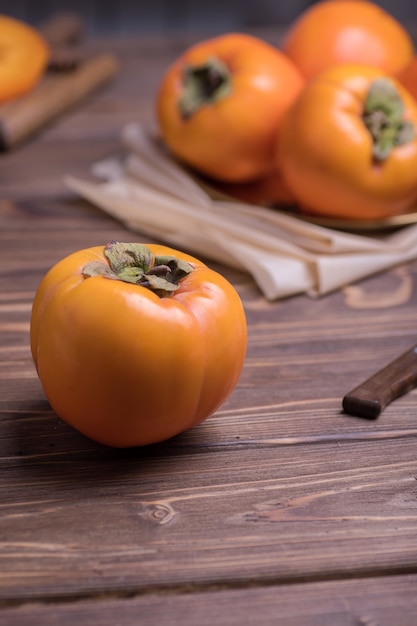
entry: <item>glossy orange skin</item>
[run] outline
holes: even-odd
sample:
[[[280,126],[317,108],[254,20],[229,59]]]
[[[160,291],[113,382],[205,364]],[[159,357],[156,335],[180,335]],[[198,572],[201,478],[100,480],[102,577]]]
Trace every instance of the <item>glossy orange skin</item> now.
[[[217,183],[216,189],[230,197],[250,204],[263,206],[286,205],[291,205],[295,203],[295,198],[279,171],[274,170],[268,175],[262,178],[246,183]]]
[[[270,171],[274,147],[274,137],[277,133],[283,115],[303,86],[304,82],[300,74],[291,61],[275,48],[260,39],[239,33],[232,33],[201,42],[184,52],[170,67],[163,78],[157,95],[156,110],[162,138],[173,154],[189,166],[210,177],[227,182],[243,182],[264,176]],[[201,64],[213,56],[225,63],[231,73],[232,91],[222,99],[204,106],[187,119],[181,117],[178,104],[183,88],[182,79],[184,68],[188,65],[192,66]]]
[[[115,447],[128,447],[148,444],[167,439],[203,421],[225,401],[236,385],[244,362],[247,338],[245,315],[239,296],[232,285],[222,276],[192,257],[164,246],[146,244],[156,254],[172,254],[189,262],[196,268],[183,281],[174,296],[161,298],[144,287],[102,277],[83,278],[82,269],[89,261],[104,259],[102,246],[76,252],[56,264],[44,277],[34,299],[31,323],[31,348],[34,361],[47,398],[57,415],[94,441]]]
[[[4,15],[0,15],[0,103],[14,99],[23,95],[34,87],[40,79],[49,61],[50,53],[48,45],[41,34],[35,29],[21,21]]]
[[[293,61],[307,80],[328,68],[341,63],[357,63],[375,66],[392,75],[396,75],[408,65],[413,55],[413,45],[411,37],[403,26],[385,10],[373,3],[362,0],[325,0],[316,4],[304,12],[300,16],[289,28],[282,45],[282,49]]]
[[[417,56],[414,56],[410,64],[401,73],[398,77],[398,79],[405,88],[411,93],[413,97],[417,100]]]
[[[311,214],[350,219],[378,219],[406,211],[417,196],[417,139],[403,145],[396,146],[385,160],[380,163],[374,161],[372,155],[372,138],[362,119],[362,114],[365,98],[371,84],[375,79],[385,75],[375,68],[356,65],[345,65],[331,69],[312,79],[285,118],[277,148],[277,159],[285,180],[292,191],[301,209]],[[417,103],[412,97],[395,79],[391,78],[403,100],[406,118],[417,128]]]

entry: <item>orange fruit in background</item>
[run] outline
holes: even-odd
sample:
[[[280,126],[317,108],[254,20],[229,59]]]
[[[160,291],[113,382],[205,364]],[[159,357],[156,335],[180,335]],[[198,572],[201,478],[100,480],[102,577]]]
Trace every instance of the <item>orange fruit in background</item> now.
[[[409,65],[405,69],[404,71],[399,74],[398,79],[403,86],[411,93],[416,100],[417,98],[417,56],[415,56]]]
[[[332,66],[343,63],[361,63],[377,67],[391,75],[397,75],[410,63],[414,53],[412,40],[408,32],[396,19],[383,9],[375,4],[364,0],[325,0],[314,5],[302,13],[298,19],[289,27],[281,47],[307,79]]]
[[[296,203],[295,198],[281,174],[277,169],[266,176],[256,180],[244,183],[224,183],[217,181],[212,183],[214,188],[233,199],[256,205],[264,206],[287,205],[292,205]]]
[[[281,51],[259,38],[242,33],[229,33],[201,41],[184,51],[168,68],[161,81],[156,99],[156,115],[163,142],[178,160],[202,174],[213,179],[233,183],[239,183],[257,179],[268,174],[273,163],[275,136],[285,113],[304,86],[304,80],[297,68]]]
[[[14,99],[24,94],[34,87],[41,77],[49,60],[50,53],[48,45],[40,33],[32,27],[16,19],[0,14],[0,103]]]
[[[395,77],[390,77],[377,68],[358,64],[343,64],[327,70],[310,80],[284,119],[277,145],[277,163],[288,186],[293,193],[302,212],[326,217],[361,220],[375,220],[406,212],[417,198],[417,102]]]

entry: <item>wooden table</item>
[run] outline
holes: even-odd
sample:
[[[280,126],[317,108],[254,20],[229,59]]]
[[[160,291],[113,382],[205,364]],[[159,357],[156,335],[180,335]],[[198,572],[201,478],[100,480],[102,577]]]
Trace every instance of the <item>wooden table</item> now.
[[[415,287],[417,264],[401,266],[317,300],[302,296],[268,304],[249,276],[216,265],[233,283],[243,298],[249,326],[248,354],[241,379],[231,398],[206,423],[167,442],[141,449],[115,450],[95,444],[59,421],[44,397],[29,351],[29,325],[32,299],[42,276],[58,259],[82,247],[105,244],[109,239],[141,239],[93,206],[75,196],[63,185],[64,174],[86,175],[92,162],[120,151],[120,129],[126,121],[153,121],[152,98],[164,68],[188,42],[179,37],[166,40],[150,39],[93,42],[99,48],[117,52],[123,64],[116,80],[25,143],[0,157],[0,547],[0,625],[178,625],[308,625],[414,626],[417,622],[417,397],[414,391],[392,403],[374,423],[341,413],[342,395],[416,342],[417,294]]]

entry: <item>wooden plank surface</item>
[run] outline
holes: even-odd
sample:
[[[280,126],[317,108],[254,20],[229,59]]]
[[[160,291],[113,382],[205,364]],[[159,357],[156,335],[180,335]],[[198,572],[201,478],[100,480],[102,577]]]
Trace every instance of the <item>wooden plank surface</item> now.
[[[152,593],[132,598],[119,598],[48,605],[34,603],[2,610],[3,623],[9,626],[30,626],[34,624],[70,626],[77,623],[87,626],[115,626],[126,626],[139,623],[144,626],[180,624],[184,626],[211,626],[216,623],[225,626],[238,626],[245,624],[300,626],[393,626],[415,626],[415,617],[417,613],[416,576],[395,576],[385,578],[342,581],[330,581],[314,583],[226,590],[216,590],[176,593],[167,595]]]
[[[239,385],[227,403],[206,423],[163,444],[118,452],[93,443],[59,421],[46,402],[29,353],[30,306],[41,277],[53,263],[71,251],[115,239],[139,239],[96,208],[70,194],[62,182],[65,173],[87,174],[92,162],[120,150],[119,135],[122,124],[133,119],[152,121],[152,94],[162,69],[181,47],[182,39],[168,42],[116,42],[111,48],[123,58],[122,71],[116,82],[46,129],[40,136],[0,160],[0,624],[24,624],[35,615],[38,623],[115,623],[134,623],[139,610],[142,624],[248,623],[276,623],[278,609],[286,624],[414,624],[416,615],[417,537],[417,452],[416,391],[396,400],[375,423],[341,414],[342,395],[416,342],[416,262],[398,267],[316,301],[304,296],[267,304],[248,275],[217,266],[234,284],[243,298],[249,326],[248,355]]]

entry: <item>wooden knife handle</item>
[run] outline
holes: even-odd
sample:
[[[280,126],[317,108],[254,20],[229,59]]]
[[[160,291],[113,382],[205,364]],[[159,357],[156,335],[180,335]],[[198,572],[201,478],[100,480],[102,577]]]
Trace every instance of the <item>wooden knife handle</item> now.
[[[353,415],[370,419],[376,419],[388,404],[400,396],[408,392],[417,385],[417,345],[403,354],[398,358],[386,366],[350,392],[343,399],[343,408],[345,412]]]
[[[46,76],[44,80],[28,94],[21,98],[0,107],[0,150],[7,150],[27,137],[62,112],[82,99],[95,89],[114,76],[118,68],[118,62],[115,56],[103,53],[87,60],[71,73]]]

